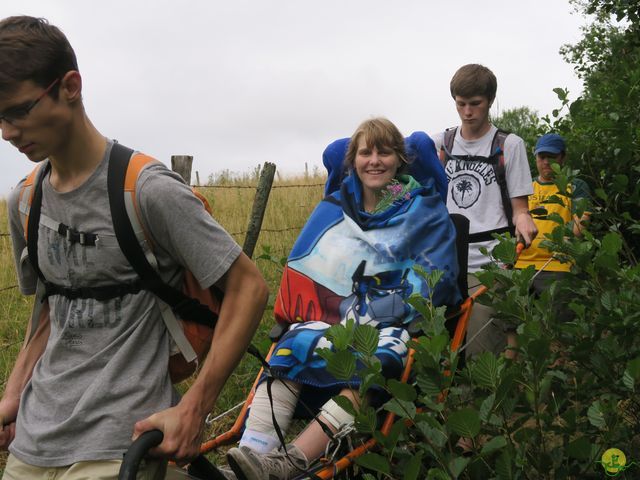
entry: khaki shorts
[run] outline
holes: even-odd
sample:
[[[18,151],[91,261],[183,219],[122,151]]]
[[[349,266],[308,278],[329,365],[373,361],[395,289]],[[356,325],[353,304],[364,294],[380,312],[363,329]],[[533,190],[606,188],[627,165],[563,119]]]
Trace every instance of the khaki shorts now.
[[[79,462],[70,466],[60,467],[40,467],[29,465],[19,460],[14,455],[9,455],[2,480],[29,480],[33,479],[50,480],[117,480],[122,460],[91,461]],[[146,460],[141,463],[137,476],[137,480],[159,480],[167,478],[176,478],[167,471],[167,462],[162,460]]]

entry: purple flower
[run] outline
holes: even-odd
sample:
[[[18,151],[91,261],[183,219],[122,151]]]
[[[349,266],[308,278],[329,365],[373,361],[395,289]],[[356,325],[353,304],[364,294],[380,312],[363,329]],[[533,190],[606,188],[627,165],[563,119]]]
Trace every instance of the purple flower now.
[[[398,183],[394,183],[387,186],[387,189],[395,196],[399,195],[402,191],[402,185]]]

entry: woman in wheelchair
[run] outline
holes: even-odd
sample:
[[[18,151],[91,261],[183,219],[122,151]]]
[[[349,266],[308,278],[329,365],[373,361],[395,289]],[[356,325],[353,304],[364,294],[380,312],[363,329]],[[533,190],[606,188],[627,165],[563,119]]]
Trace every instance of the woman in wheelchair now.
[[[418,314],[404,301],[411,293],[431,295],[435,305],[455,305],[461,300],[456,281],[458,275],[455,248],[455,230],[432,178],[421,184],[407,174],[409,160],[405,152],[405,140],[393,123],[383,117],[362,122],[350,140],[343,163],[349,172],[338,191],[327,196],[315,209],[296,242],[288,259],[274,309],[277,322],[291,326],[279,341],[269,362],[272,392],[270,400],[265,380],[258,386],[239,447],[229,450],[226,458],[239,479],[288,479],[301,474],[324,452],[329,440],[320,423],[314,421],[285,449],[279,440],[273,420],[284,433],[288,427],[299,400],[319,407],[318,419],[334,432],[353,421],[353,417],[330,398],[340,393],[358,404],[357,375],[347,382],[337,380],[327,371],[325,362],[314,350],[332,345],[323,335],[332,324],[354,319],[357,324],[374,325],[380,332],[377,354],[386,377],[399,377],[406,361],[409,336],[406,327]],[[416,263],[428,271],[439,270],[445,274],[431,293],[426,283],[412,268]]]

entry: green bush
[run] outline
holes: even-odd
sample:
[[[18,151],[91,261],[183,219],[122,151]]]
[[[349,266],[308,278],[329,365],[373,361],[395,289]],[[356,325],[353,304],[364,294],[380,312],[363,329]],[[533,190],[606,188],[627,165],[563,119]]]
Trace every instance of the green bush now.
[[[602,478],[603,469],[599,462],[604,451],[614,447],[623,449],[629,459],[640,459],[640,398],[637,391],[640,378],[640,340],[635,331],[640,318],[640,267],[620,266],[622,240],[619,233],[611,232],[599,240],[587,233],[584,240],[569,236],[569,227],[559,224],[545,243],[576,263],[568,279],[558,282],[538,299],[527,294],[534,269],[517,270],[500,268],[499,264],[513,262],[516,242],[506,237],[493,252],[497,263],[477,276],[492,289],[483,297],[497,309],[499,317],[517,325],[517,359],[509,360],[486,352],[457,370],[458,355],[450,350],[443,308],[434,308],[427,299],[414,297],[409,300],[423,316],[422,335],[410,344],[415,350],[412,380],[407,384],[382,378],[373,356],[378,334],[371,326],[334,326],[329,336],[336,344],[336,352],[323,351],[333,375],[349,378],[356,369],[356,357],[365,361],[366,368],[360,372],[364,380],[361,392],[375,384],[383,388],[393,397],[379,410],[395,413],[398,419],[387,438],[375,430],[376,413],[369,405],[356,410],[346,401],[341,402],[356,415],[356,425],[362,433],[373,434],[379,441],[381,450],[364,456],[356,463],[370,471],[371,478],[561,479],[566,478]],[[570,297],[571,318],[560,318],[555,314],[558,298]],[[461,438],[468,439],[469,450],[464,452],[457,446]]]

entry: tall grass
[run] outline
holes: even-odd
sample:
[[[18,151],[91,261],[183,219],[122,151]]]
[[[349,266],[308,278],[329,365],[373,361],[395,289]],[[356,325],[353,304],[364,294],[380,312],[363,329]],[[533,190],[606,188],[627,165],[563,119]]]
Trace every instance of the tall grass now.
[[[253,257],[258,257],[267,245],[274,258],[286,257],[306,220],[323,195],[324,176],[314,171],[314,175],[275,180],[271,191],[259,239]],[[0,378],[3,392],[5,384],[23,340],[32,299],[23,297],[17,288],[11,288],[17,284],[9,236],[1,235],[0,240],[0,346]],[[236,178],[225,176],[224,181],[216,180],[217,185],[204,186],[198,188],[211,204],[214,218],[242,245],[244,241],[257,183],[254,177]],[[251,387],[259,368],[258,361],[246,355],[225,386],[212,413],[215,417],[243,400]],[[277,262],[259,259],[255,262],[267,281],[273,298],[279,285],[281,268]],[[264,353],[269,346],[268,333],[273,324],[271,305],[265,312],[262,323],[253,342]],[[223,431],[230,426],[236,415],[231,414],[210,427],[207,435],[214,435]],[[0,199],[0,233],[8,233],[6,201]],[[188,388],[191,380],[187,380],[177,387],[181,390]],[[0,470],[4,463],[0,457]]]

